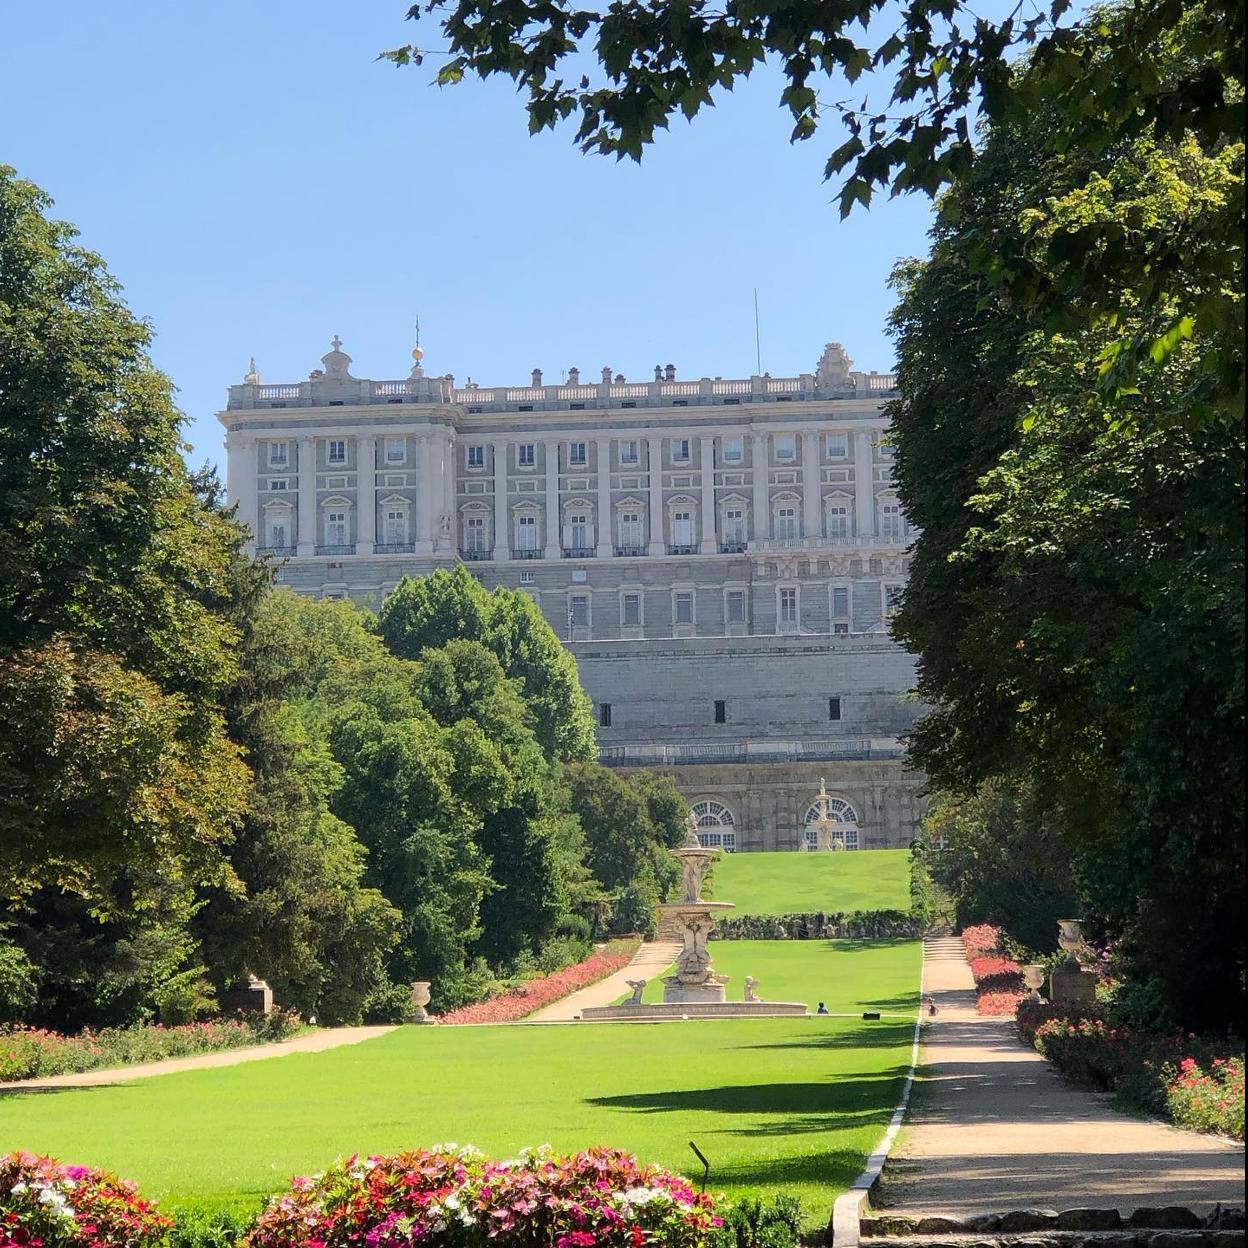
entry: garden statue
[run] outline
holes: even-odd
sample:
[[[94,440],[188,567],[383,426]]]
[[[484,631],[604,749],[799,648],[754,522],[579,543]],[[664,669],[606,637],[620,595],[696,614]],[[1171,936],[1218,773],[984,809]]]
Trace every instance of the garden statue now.
[[[642,1004],[642,995],[648,981],[643,979],[641,980],[630,980],[626,981],[627,985],[633,990],[633,996],[623,1004],[631,1005],[638,1005]]]
[[[413,981],[410,985],[410,1006],[406,1022],[421,1024],[431,1024],[436,1021],[427,1013],[426,1007],[431,1001],[431,983],[427,981]]]
[[[1034,1002],[1039,1002],[1041,998],[1039,990],[1042,986],[1044,981],[1044,967],[1039,964],[1029,964],[1022,968],[1023,977],[1025,986],[1030,990],[1029,999]]]
[[[753,976],[746,976],[744,982],[744,995],[743,999],[748,1002],[762,1000],[756,994],[756,990],[758,982]]]

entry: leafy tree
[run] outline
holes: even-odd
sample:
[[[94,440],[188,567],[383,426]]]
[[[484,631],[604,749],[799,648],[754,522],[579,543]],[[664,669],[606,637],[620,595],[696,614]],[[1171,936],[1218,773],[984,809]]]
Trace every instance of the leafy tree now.
[[[1125,306],[1117,320],[1070,335],[1039,333],[966,259],[990,236],[1005,255],[1032,237],[1060,237],[1087,219],[1131,233],[1137,222],[1183,218],[1187,229],[1213,229],[1236,195],[1242,151],[1141,138],[1098,154],[1046,155],[1043,114],[1029,128],[994,128],[977,167],[943,206],[930,260],[899,271],[899,398],[893,411],[900,492],[907,511],[921,530],[895,635],[919,655],[921,695],[934,706],[911,735],[911,755],[940,789],[966,799],[988,780],[1020,776],[1050,797],[1093,925],[1117,939],[1135,976],[1159,979],[1179,1018],[1191,1027],[1238,1020],[1243,988],[1243,890],[1230,866],[1243,854],[1242,426],[1192,418],[1229,348],[1223,330],[1187,327],[1159,352],[1152,386],[1112,400],[1095,386],[1096,363],[1153,314]],[[1199,293],[1178,288],[1171,307],[1176,311]]]
[[[425,578],[405,578],[383,604],[379,623],[381,634],[392,653],[415,660],[426,648],[439,647],[458,639],[478,641],[496,656],[507,675],[520,681],[525,701],[532,710],[537,738],[549,757],[565,760],[593,758],[596,751],[591,706],[580,686],[576,665],[529,595],[502,586],[490,593],[461,565],[451,571],[439,570]]]
[[[944,842],[941,852],[927,856],[934,880],[953,901],[958,924],[989,923],[1004,927],[1014,939],[1041,954],[1056,949],[1057,921],[1083,912],[1071,868],[1068,844],[1061,832],[1055,804],[1029,783],[1009,777],[990,780],[968,798],[938,795],[923,825],[930,838]]]
[[[1239,142],[1243,132],[1243,6],[1241,0],[1185,5],[1176,0],[1136,0],[1069,21],[1070,0],[1046,0],[993,21],[962,3],[912,2],[892,16],[884,0],[844,4],[708,3],[702,0],[617,0],[598,10],[536,0],[499,5],[476,0],[431,0],[408,9],[409,18],[436,11],[448,48],[437,82],[508,75],[525,92],[531,132],[575,118],[581,149],[640,160],[644,148],[677,114],[689,120],[765,62],[778,65],[785,82],[779,101],[794,117],[793,141],[809,139],[831,114],[850,132],[827,160],[825,176],[847,173],[840,192],[841,214],[870,203],[876,190],[932,193],[969,173],[977,159],[970,125],[980,116],[997,126],[1024,125],[1042,110],[1047,118],[1041,142],[1048,154],[1100,153],[1143,136],[1174,142],[1191,132],[1208,148]],[[1224,213],[1192,231],[1184,218],[1117,223],[1089,220],[1077,229],[1004,252],[988,234],[966,258],[1041,319],[1058,321],[1068,332],[1135,304],[1134,330],[1111,338],[1100,379],[1108,394],[1134,382],[1153,351],[1189,316],[1232,343],[1244,324],[1239,289],[1222,283],[1228,251],[1238,247],[1243,218],[1242,181]],[[1222,418],[1235,419],[1243,382],[1242,347],[1209,359],[1206,395]],[[413,43],[382,54],[397,65],[419,63],[428,52]],[[1193,292],[1192,273],[1202,273],[1201,292]]]

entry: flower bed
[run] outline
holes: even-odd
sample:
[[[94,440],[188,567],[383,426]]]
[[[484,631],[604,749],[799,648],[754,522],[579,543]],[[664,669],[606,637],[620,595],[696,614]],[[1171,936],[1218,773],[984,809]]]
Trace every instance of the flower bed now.
[[[661,1244],[671,1248],[703,1248],[722,1224],[710,1197],[696,1194],[686,1180],[614,1150],[598,1148],[567,1156],[531,1149],[512,1161],[490,1162],[474,1149],[445,1145],[432,1150],[341,1161],[317,1176],[294,1179],[290,1193],[272,1199],[242,1242],[245,1248],[402,1248],[417,1242],[430,1248],[491,1244],[500,1248],[542,1245],[558,1248],[632,1248]]]
[[[63,1165],[53,1159],[16,1151],[0,1159],[0,1248],[140,1248],[161,1243],[173,1221],[157,1213],[152,1205],[138,1197],[135,1186],[104,1171],[82,1166]]]
[[[457,1009],[442,1016],[439,1021],[448,1024],[506,1023],[516,1021],[546,1006],[623,968],[631,961],[637,945],[618,942],[595,953],[583,961],[546,976],[539,977],[512,988],[494,998]]]
[[[962,934],[964,948],[975,984],[977,996],[977,1010],[980,1014],[998,1016],[1013,1016],[1018,1005],[1028,998],[1023,986],[1021,968],[1017,962],[1002,954],[1002,930],[989,924],[967,927]]]
[[[0,1082],[86,1071],[254,1045],[286,1039],[304,1026],[294,1013],[275,1009],[269,1015],[218,1020],[171,1027],[148,1025],[87,1031],[71,1036],[43,1029],[23,1027],[0,1027]]]
[[[893,938],[916,938],[922,934],[924,924],[921,917],[903,910],[876,910],[853,912],[809,912],[778,915],[748,915],[719,918],[709,937],[714,940],[832,939],[837,938],[868,939]]]
[[[1166,1090],[1167,1108],[1175,1123],[1195,1130],[1219,1132],[1243,1140],[1245,1136],[1245,1060],[1241,1057],[1212,1058],[1208,1071],[1203,1070],[1194,1058],[1184,1058],[1168,1082]]]

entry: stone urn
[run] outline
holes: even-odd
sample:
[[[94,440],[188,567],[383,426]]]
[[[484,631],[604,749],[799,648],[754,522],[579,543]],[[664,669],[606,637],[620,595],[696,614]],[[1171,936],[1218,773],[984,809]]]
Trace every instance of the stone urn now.
[[[1037,1002],[1041,1000],[1039,989],[1043,986],[1045,975],[1045,968],[1039,964],[1030,964],[1023,966],[1022,971],[1025,986],[1030,990],[1030,1000]]]
[[[431,999],[431,981],[413,981],[410,985],[410,1007],[408,1016],[406,1021],[417,1024],[431,1024],[436,1021],[428,1014],[426,1009]]]
[[[1084,947],[1084,940],[1081,928],[1081,920],[1077,919],[1058,919],[1059,932],[1058,941],[1061,948],[1066,951],[1066,962],[1068,967],[1078,967],[1077,951]]]

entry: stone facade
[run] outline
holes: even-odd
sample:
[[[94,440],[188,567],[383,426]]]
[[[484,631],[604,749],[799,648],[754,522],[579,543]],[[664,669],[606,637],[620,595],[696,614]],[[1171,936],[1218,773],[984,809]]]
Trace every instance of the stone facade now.
[[[381,382],[355,378],[337,340],[306,382],[266,386],[253,365],[219,417],[227,429],[228,490],[262,549],[281,561],[279,580],[304,594],[355,599],[376,607],[401,578],[464,561],[487,587],[503,584],[530,592],[575,656],[598,718],[603,760],[614,766],[667,769],[700,808],[706,839],[736,850],[802,848],[806,815],[825,777],[850,848],[906,845],[916,831],[920,777],[903,769],[897,737],[913,722],[913,661],[888,637],[887,616],[906,575],[911,530],[896,501],[881,404],[893,389],[890,375],[856,372],[840,344],[827,344],[815,372],[791,378],[677,380],[673,366],[656,367],[654,381],[629,382],[604,367],[599,383],[582,384],[575,368],[563,384],[491,388],[426,376],[419,355],[408,379]]]

